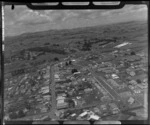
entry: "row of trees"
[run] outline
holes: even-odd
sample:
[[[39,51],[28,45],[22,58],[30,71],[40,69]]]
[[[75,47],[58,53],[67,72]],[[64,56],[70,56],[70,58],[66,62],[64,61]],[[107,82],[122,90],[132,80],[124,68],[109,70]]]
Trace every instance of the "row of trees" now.
[[[43,46],[45,47],[38,47],[30,48],[29,51],[36,51],[41,52],[41,51],[50,53],[54,53],[64,55],[66,54],[65,50],[61,49],[62,48],[58,48]]]

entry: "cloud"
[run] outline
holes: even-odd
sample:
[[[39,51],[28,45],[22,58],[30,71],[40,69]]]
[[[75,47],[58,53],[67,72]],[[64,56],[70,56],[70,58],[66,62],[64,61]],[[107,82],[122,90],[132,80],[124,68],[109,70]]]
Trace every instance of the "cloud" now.
[[[65,10],[67,11],[64,11],[64,18],[63,16],[62,21],[65,21],[70,18],[74,17],[78,17],[80,15],[76,12],[70,11]]]
[[[117,22],[125,20],[139,19],[146,18],[146,14],[147,8],[145,5],[126,5],[124,8],[115,10],[89,10],[91,9],[85,10],[31,10],[24,6],[19,6],[14,8],[16,9],[12,11],[10,7],[5,7],[5,20],[6,34],[18,34],[31,31],[31,32],[38,31],[42,30],[41,31],[50,29],[54,29],[73,28],[83,26],[99,25],[107,23]]]

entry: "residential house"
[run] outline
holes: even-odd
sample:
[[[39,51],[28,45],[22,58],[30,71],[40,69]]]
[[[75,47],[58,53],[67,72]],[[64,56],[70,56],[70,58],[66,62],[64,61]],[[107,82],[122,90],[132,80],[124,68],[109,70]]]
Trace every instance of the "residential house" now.
[[[90,117],[86,120],[92,120],[90,119],[95,120],[99,120],[100,118],[100,116],[96,115],[90,115]]]
[[[104,104],[100,106],[101,110],[104,110],[102,111],[107,110],[107,106]]]
[[[128,82],[133,85],[137,85],[137,82],[135,80],[132,80]]]
[[[134,99],[133,97],[130,97],[128,100],[129,103],[132,104],[133,104],[135,100]]]
[[[85,91],[83,92],[88,93],[92,91],[92,89],[88,88],[87,88],[83,90]]]
[[[109,103],[110,109],[111,109],[113,114],[115,114],[119,112],[119,109],[115,103]]]
[[[120,85],[115,81],[112,79],[108,79],[107,81],[112,84],[112,85],[117,87],[118,86]]]
[[[120,77],[118,75],[114,74],[112,74],[112,78],[114,79],[118,79]]]
[[[131,76],[135,76],[136,75],[134,71],[132,71],[129,73]]]

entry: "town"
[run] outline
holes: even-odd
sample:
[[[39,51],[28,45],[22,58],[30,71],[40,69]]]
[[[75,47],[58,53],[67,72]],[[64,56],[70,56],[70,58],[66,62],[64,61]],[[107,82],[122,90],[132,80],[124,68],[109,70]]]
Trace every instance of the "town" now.
[[[117,48],[109,52],[99,53],[85,52],[87,53],[79,55],[75,53],[59,60],[56,60],[52,62],[47,61],[42,64],[36,68],[32,67],[30,69],[28,72],[19,72],[16,76],[13,71],[12,76],[6,74],[5,81],[4,97],[5,99],[4,104],[5,120],[17,120],[21,119],[26,120],[67,120],[98,120],[108,118],[108,116],[111,120],[113,116],[118,116],[117,118],[120,119],[119,114],[127,114],[135,116],[139,114],[136,112],[131,112],[139,108],[143,109],[146,108],[144,99],[143,98],[147,93],[148,84],[147,69],[148,69],[147,62],[147,57],[142,53],[137,53],[129,49],[117,49]]]

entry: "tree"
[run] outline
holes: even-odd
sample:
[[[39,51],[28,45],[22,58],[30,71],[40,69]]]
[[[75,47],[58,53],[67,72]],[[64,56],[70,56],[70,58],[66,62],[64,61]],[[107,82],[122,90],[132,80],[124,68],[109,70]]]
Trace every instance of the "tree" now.
[[[50,43],[46,43],[43,45],[50,45]]]
[[[67,61],[66,64],[67,67],[69,65]]]
[[[76,69],[72,69],[72,74],[76,72],[78,72],[78,70]]]
[[[16,119],[17,118],[17,114],[15,113],[10,113],[9,117],[12,119]]]
[[[133,51],[132,50],[131,55],[135,55],[135,52]]]
[[[142,81],[139,79],[136,80],[139,85]]]
[[[19,110],[18,115],[19,118],[24,117],[25,117],[25,115],[23,111],[21,110]]]
[[[73,64],[72,63],[71,59],[69,62],[69,65]]]
[[[60,60],[56,57],[55,56],[54,61],[58,61]]]

